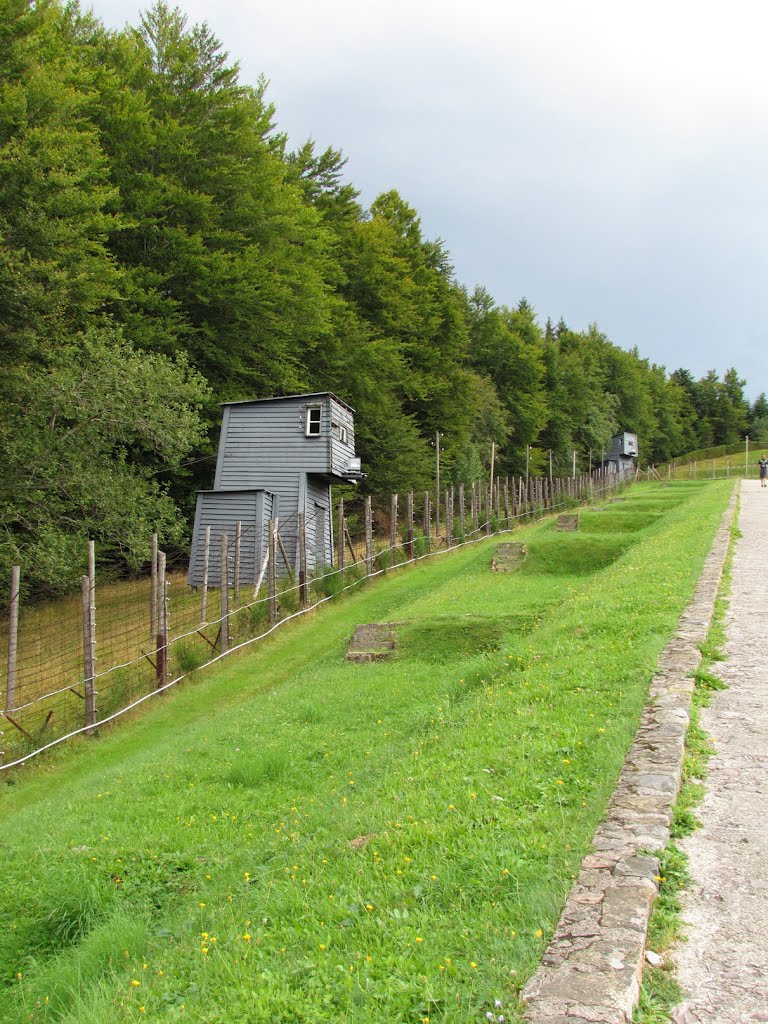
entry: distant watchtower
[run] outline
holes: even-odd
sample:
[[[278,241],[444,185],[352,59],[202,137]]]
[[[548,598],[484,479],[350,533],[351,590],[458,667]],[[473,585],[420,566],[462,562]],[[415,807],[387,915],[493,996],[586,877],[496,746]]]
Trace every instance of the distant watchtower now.
[[[609,470],[621,474],[634,473],[638,451],[638,438],[636,434],[624,432],[613,435],[611,439],[611,445],[608,455],[607,462]]]
[[[333,539],[330,486],[358,481],[362,476],[354,444],[354,410],[329,392],[264,399],[225,403],[213,490],[198,492],[188,579],[194,587],[202,584],[204,536],[207,527],[211,528],[209,583],[220,584],[220,538],[225,531],[232,544],[237,522],[242,523],[240,578],[244,585],[256,580],[266,547],[269,518],[279,517],[280,534],[289,566],[295,567],[298,559],[297,532],[299,511],[306,514],[307,559],[309,569],[333,563]]]

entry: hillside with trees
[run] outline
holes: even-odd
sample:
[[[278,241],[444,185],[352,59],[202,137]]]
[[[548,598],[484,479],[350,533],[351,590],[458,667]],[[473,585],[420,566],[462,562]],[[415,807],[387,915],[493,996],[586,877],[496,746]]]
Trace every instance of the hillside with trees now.
[[[659,462],[686,451],[768,433],[768,406],[764,394],[750,407],[736,369],[695,380],[689,371],[652,364],[635,349],[623,350],[592,324],[585,330],[541,321],[525,298],[510,309],[483,289],[457,282],[445,243],[424,237],[418,212],[393,188],[364,209],[338,150],[319,152],[311,140],[291,151],[262,83],[249,87],[208,26],[190,24],[181,11],[157,2],[136,26],[113,32],[76,5],[50,0],[0,0],[0,456],[4,469],[0,494],[0,572],[18,561],[38,589],[66,590],[80,573],[84,537],[97,537],[101,556],[133,569],[146,560],[148,535],[156,525],[165,545],[183,544],[195,489],[210,485],[221,401],[331,389],[357,410],[357,444],[374,498],[432,483],[435,431],[442,432],[444,478],[466,482],[484,470],[495,441],[499,473],[516,473],[549,460],[567,473],[575,449],[582,468],[618,428],[639,433],[644,460]]]

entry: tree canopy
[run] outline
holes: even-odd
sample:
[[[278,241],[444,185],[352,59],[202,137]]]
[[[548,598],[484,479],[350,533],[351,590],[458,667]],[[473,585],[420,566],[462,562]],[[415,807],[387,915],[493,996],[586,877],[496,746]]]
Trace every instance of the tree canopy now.
[[[530,449],[566,470],[575,452],[582,468],[618,428],[635,432],[649,462],[768,430],[768,405],[763,395],[750,407],[737,369],[695,380],[687,369],[667,370],[612,342],[593,324],[582,330],[540,319],[527,300],[500,306],[482,285],[470,290],[457,280],[444,241],[425,237],[418,212],[393,187],[364,208],[357,188],[345,179],[345,156],[331,147],[320,153],[311,139],[291,151],[263,82],[249,87],[209,26],[191,24],[181,10],[158,1],[132,26],[113,32],[76,4],[50,0],[0,0],[0,454],[7,470],[0,498],[0,563],[23,560],[27,577],[40,586],[66,588],[80,570],[83,536],[96,536],[103,554],[130,566],[141,563],[151,528],[158,527],[164,543],[183,543],[194,489],[210,485],[212,446],[220,421],[217,402],[330,389],[357,409],[357,442],[373,497],[431,484],[436,430],[442,434],[444,478],[464,482],[487,469],[493,441],[500,473],[520,473]]]

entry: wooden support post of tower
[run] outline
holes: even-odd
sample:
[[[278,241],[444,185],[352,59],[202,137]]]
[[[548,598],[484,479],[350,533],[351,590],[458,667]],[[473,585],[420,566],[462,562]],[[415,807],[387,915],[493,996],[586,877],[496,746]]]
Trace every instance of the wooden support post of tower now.
[[[306,512],[298,512],[298,528],[297,533],[299,564],[299,588],[301,607],[307,609],[309,602],[309,594],[307,558],[306,531]]]
[[[269,520],[267,573],[268,581],[268,619],[270,624],[274,624],[277,620],[277,597],[276,574],[277,538],[278,522],[277,517]]]

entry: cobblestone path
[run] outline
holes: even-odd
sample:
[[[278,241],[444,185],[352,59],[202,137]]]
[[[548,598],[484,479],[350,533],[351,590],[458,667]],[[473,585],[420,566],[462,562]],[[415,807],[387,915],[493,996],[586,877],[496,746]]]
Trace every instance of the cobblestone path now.
[[[683,916],[687,924],[688,941],[677,949],[678,978],[686,994],[686,1002],[676,1009],[675,1018],[680,1024],[747,1024],[754,1021],[768,1022],[768,488],[761,489],[758,481],[743,481],[738,525],[742,535],[735,545],[732,589],[726,623],[728,659],[714,669],[730,688],[715,695],[711,706],[702,711],[702,725],[715,739],[716,755],[711,759],[704,802],[698,810],[703,827],[681,844],[690,857],[690,871],[695,881],[684,902]]]

